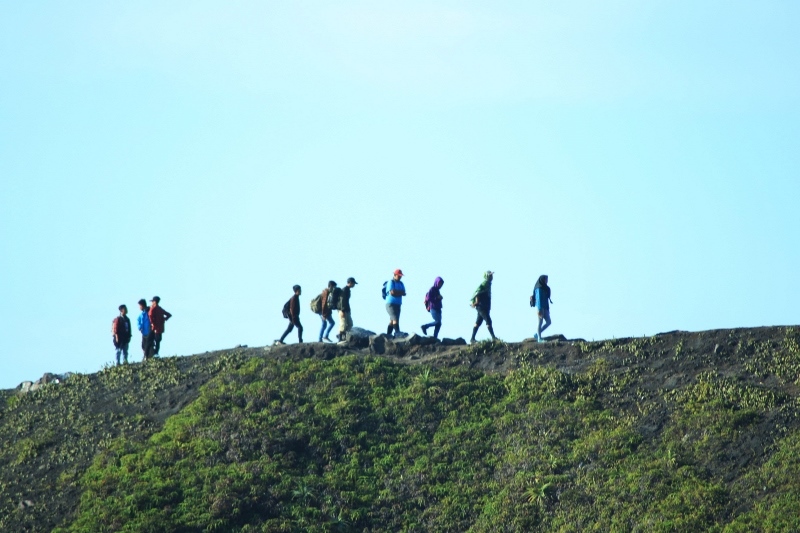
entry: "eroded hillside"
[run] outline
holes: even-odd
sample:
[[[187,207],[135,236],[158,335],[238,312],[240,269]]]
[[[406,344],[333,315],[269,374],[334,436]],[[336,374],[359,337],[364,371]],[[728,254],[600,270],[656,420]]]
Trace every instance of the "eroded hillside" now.
[[[265,349],[242,349],[107,369],[94,375],[78,375],[28,394],[2,390],[0,473],[0,531],[207,531],[498,531],[707,531],[800,530],[800,423],[797,416],[800,367],[800,329],[778,327],[684,333],[600,342],[486,343],[470,346],[430,344],[425,339],[374,342],[364,348],[311,344]]]

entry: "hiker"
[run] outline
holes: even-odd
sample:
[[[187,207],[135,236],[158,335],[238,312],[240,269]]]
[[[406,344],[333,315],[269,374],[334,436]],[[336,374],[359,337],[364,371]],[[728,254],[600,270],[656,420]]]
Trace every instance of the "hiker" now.
[[[346,340],[347,332],[351,330],[353,326],[350,303],[351,290],[357,283],[353,277],[348,278],[345,286],[342,290],[341,297],[339,303],[339,312],[340,324],[337,339],[341,342]]]
[[[386,301],[386,308],[390,318],[390,322],[387,328],[387,335],[391,336],[394,329],[394,336],[398,338],[401,334],[399,326],[399,320],[401,311],[402,299],[406,294],[403,282],[401,280],[404,274],[401,269],[396,269],[392,279],[384,284],[384,298]]]
[[[335,324],[335,322],[332,316],[332,309],[337,308],[339,304],[334,302],[333,293],[337,286],[336,282],[331,280],[321,294],[321,316],[322,324],[319,336],[319,342],[327,341],[328,342],[334,342],[328,337]]]
[[[137,319],[137,326],[142,335],[142,341],[141,345],[143,352],[143,361],[147,361],[152,355],[152,342],[148,342],[151,328],[149,319],[147,303],[145,299],[140,299],[138,302],[140,313]]]
[[[285,344],[284,340],[293,329],[297,326],[298,336],[298,344],[303,342],[302,338],[303,328],[299,319],[300,310],[299,297],[301,294],[301,285],[294,285],[293,287],[294,295],[285,303],[283,310],[283,317],[289,319],[289,324],[287,328],[280,338],[281,339],[275,341],[276,346]]]
[[[424,301],[426,308],[430,313],[433,319],[433,322],[420,326],[424,335],[427,335],[427,329],[431,327],[435,327],[433,337],[437,338],[441,327],[442,307],[442,300],[443,298],[440,293],[440,290],[443,285],[443,279],[440,277],[436,277],[433,285],[426,295]]]
[[[149,338],[151,339],[151,357],[159,355],[160,345],[165,327],[165,323],[172,315],[160,306],[160,297],[154,296],[151,300],[151,305],[149,311],[149,316],[151,327]]]
[[[537,307],[538,321],[538,327],[537,332],[533,337],[539,342],[545,342],[542,337],[542,333],[551,323],[549,308],[551,291],[548,285],[548,275],[541,275],[536,282],[531,300],[531,305]]]
[[[485,321],[492,338],[492,341],[496,341],[497,339],[493,331],[492,322],[490,315],[491,303],[491,285],[493,278],[493,272],[487,270],[484,274],[484,280],[476,290],[472,298],[471,304],[477,311],[477,318],[472,333],[470,343],[476,343],[476,334],[481,324]]]
[[[112,325],[113,342],[116,349],[116,363],[118,367],[121,363],[120,359],[122,355],[124,359],[124,364],[128,364],[128,347],[132,336],[130,320],[127,316],[127,307],[123,304],[118,307],[120,314],[113,320]]]

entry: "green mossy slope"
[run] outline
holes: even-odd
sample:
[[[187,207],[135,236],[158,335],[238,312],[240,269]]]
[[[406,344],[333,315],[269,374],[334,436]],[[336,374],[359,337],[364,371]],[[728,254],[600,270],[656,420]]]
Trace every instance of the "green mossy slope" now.
[[[58,490],[70,494],[48,521],[22,521],[28,510],[1,511],[0,526],[48,532],[56,522],[58,532],[113,531],[771,531],[800,531],[800,430],[798,390],[800,379],[800,332],[790,327],[685,333],[593,343],[481,344],[457,350],[418,352],[397,358],[327,352],[321,358],[308,358],[305,346],[254,357],[258,351],[204,359],[164,360],[150,368],[114,368],[32,396],[7,396],[0,423],[0,433],[12,443],[0,455],[0,466],[30,473],[33,464],[60,465],[59,476],[45,475],[39,491]],[[65,455],[78,442],[67,437],[72,430],[93,444],[80,458],[95,457],[92,464]],[[0,493],[10,503],[25,493],[4,477]],[[107,413],[81,395],[106,394]],[[40,433],[34,417],[48,412],[49,432]],[[202,388],[176,393],[191,376]],[[31,429],[24,438],[11,438],[12,427]]]

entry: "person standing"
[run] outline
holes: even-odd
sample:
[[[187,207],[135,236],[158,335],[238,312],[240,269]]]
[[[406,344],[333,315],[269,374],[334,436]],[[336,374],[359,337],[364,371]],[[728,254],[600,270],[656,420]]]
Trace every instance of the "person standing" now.
[[[470,343],[476,342],[476,334],[481,324],[485,321],[493,341],[497,340],[493,330],[490,314],[491,306],[491,286],[493,278],[493,272],[487,270],[484,275],[484,280],[476,290],[473,296],[471,305],[477,310],[477,318],[472,333]]]
[[[277,345],[281,345],[285,344],[284,340],[293,329],[297,326],[298,336],[298,344],[303,342],[302,336],[303,328],[299,318],[300,310],[299,296],[301,295],[301,285],[294,285],[293,287],[294,295],[285,303],[283,312],[284,317],[289,319],[289,324],[287,328],[280,338],[274,342]]]
[[[351,315],[350,299],[351,295],[351,290],[357,283],[353,277],[348,278],[345,286],[342,291],[339,308],[339,315],[340,321],[339,332],[336,338],[340,341],[345,341],[347,333],[353,327],[353,323]]]
[[[332,317],[332,307],[339,307],[333,305],[333,292],[337,286],[336,282],[331,280],[321,294],[321,313],[322,324],[319,336],[319,342],[323,342],[323,339],[328,342],[333,342],[328,336],[336,323]]]
[[[443,285],[443,279],[440,277],[436,277],[433,285],[426,295],[425,300],[426,308],[430,313],[433,319],[433,322],[420,326],[424,335],[427,335],[427,329],[431,327],[435,327],[433,337],[437,338],[441,327],[442,313],[442,302],[443,298],[440,293],[440,290]]]
[[[127,307],[123,304],[118,307],[120,315],[115,318],[112,323],[113,342],[116,350],[116,363],[118,367],[121,363],[121,355],[124,359],[124,364],[128,364],[128,347],[132,336],[130,320],[127,316]]]
[[[545,342],[542,337],[542,333],[551,323],[549,308],[550,302],[551,290],[548,284],[548,275],[541,275],[536,282],[533,293],[531,297],[532,303],[537,308],[538,322],[537,332],[533,337],[539,342]]]
[[[399,324],[399,320],[401,311],[402,297],[406,295],[404,285],[402,281],[403,273],[401,269],[396,269],[392,279],[384,284],[385,288],[385,292],[386,308],[390,318],[390,322],[387,328],[387,335],[392,335],[392,330],[397,338],[401,334]]]
[[[152,339],[151,348],[151,357],[159,355],[160,345],[165,327],[165,323],[172,315],[160,306],[160,297],[154,296],[151,300],[151,305],[149,311],[149,317],[151,326],[150,337]]]
[[[152,342],[148,342],[150,339],[150,332],[151,328],[149,319],[147,303],[145,299],[140,299],[138,302],[140,313],[137,319],[137,326],[142,335],[142,341],[141,345],[143,352],[143,362],[148,360],[152,354]]]

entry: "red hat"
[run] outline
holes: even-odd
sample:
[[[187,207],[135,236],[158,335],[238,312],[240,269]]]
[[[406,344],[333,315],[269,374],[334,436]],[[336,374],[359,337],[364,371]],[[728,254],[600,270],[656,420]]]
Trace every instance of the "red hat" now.
[[[404,275],[401,269],[397,269],[394,271],[394,275],[404,276],[402,275]]]

